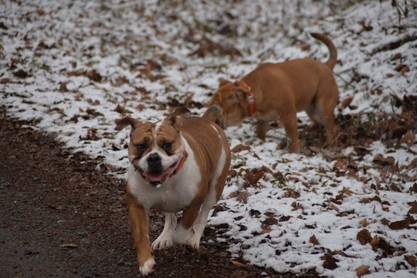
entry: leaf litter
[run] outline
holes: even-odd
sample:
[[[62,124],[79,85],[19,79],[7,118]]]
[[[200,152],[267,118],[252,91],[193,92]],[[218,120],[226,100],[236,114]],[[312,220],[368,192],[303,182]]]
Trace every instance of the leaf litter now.
[[[304,1],[193,1],[178,3],[167,1],[108,1],[104,3],[62,0],[54,2],[38,0],[26,6],[18,2],[6,2],[1,12],[1,101],[10,116],[36,123],[37,128],[53,133],[71,149],[102,160],[102,164],[116,176],[123,178],[128,164],[126,148],[127,132],[114,133],[114,120],[126,115],[153,121],[162,117],[174,106],[185,104],[201,115],[208,100],[216,89],[218,78],[238,79],[262,61],[279,61],[308,56],[323,60],[327,57],[326,47],[310,38],[308,32],[323,32],[330,36],[338,48],[339,60],[334,71],[341,93],[336,115],[341,130],[337,143],[331,149],[321,149],[323,131],[311,125],[303,112],[299,114],[300,138],[304,144],[302,154],[289,154],[281,148],[285,143],[284,130],[279,126],[272,125],[264,142],[256,139],[252,120],[245,121],[241,126],[227,129],[227,134],[234,152],[232,169],[221,201],[217,204],[209,221],[210,227],[218,228],[217,241],[228,241],[234,264],[250,263],[280,272],[307,273],[312,270],[324,276],[345,277],[390,275],[397,277],[416,276],[417,234],[416,229],[417,155],[416,135],[417,131],[417,70],[413,65],[417,60],[415,53],[417,32],[416,4],[398,1],[393,8],[390,1],[366,1],[354,4],[349,1],[330,2]],[[406,5],[410,15],[405,15],[402,5]],[[76,248],[70,245],[62,248]]]

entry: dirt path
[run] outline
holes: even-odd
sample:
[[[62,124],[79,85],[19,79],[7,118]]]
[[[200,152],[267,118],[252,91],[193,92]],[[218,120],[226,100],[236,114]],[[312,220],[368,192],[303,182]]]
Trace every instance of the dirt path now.
[[[138,277],[132,237],[127,218],[127,211],[124,196],[124,182],[105,176],[102,170],[97,170],[96,163],[79,154],[74,154],[62,149],[60,144],[54,141],[53,137],[42,134],[29,128],[23,128],[21,123],[11,121],[0,112],[0,236],[1,240],[0,277]],[[199,253],[180,246],[156,252],[157,271],[154,277],[291,277],[290,274],[279,275],[270,270],[233,263],[227,250],[227,245],[214,242],[216,230],[212,227],[207,227]],[[160,216],[152,216],[151,235],[153,239],[161,231],[162,223]]]

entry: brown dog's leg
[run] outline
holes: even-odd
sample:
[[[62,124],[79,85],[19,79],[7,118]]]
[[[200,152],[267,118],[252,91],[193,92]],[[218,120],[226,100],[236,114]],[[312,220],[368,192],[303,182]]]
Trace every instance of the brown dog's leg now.
[[[269,122],[264,120],[258,120],[257,123],[256,133],[258,138],[262,140],[264,140],[266,136],[266,133],[268,129]]]
[[[149,229],[148,216],[146,211],[143,206],[138,203],[134,196],[128,191],[127,194],[127,202],[129,214],[129,218],[131,226],[133,231],[138,263],[140,272],[145,276],[154,272],[155,262],[152,253],[149,237]]]
[[[299,151],[300,147],[299,146],[298,134],[297,125],[297,120],[296,113],[288,113],[284,115],[281,115],[280,119],[284,126],[286,133],[287,136],[289,140],[288,145],[288,151],[292,153],[300,152]]]

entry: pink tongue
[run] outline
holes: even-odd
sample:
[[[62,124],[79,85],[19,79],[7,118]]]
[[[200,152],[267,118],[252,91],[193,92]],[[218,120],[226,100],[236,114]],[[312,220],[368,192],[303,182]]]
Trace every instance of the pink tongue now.
[[[161,174],[148,174],[147,180],[150,182],[158,182],[162,180],[164,176],[164,173],[159,173]]]

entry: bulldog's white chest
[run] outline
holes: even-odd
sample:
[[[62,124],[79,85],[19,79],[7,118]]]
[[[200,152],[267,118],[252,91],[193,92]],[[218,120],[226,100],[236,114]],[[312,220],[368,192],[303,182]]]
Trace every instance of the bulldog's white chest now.
[[[128,176],[128,186],[130,191],[137,199],[140,204],[141,204],[147,209],[153,208],[165,212],[177,212],[186,208],[196,196],[201,179],[200,169],[196,163],[193,152],[189,148],[188,152],[189,156],[182,169],[178,173],[171,177],[158,187],[156,187],[146,182],[136,170],[131,166],[129,167]]]

